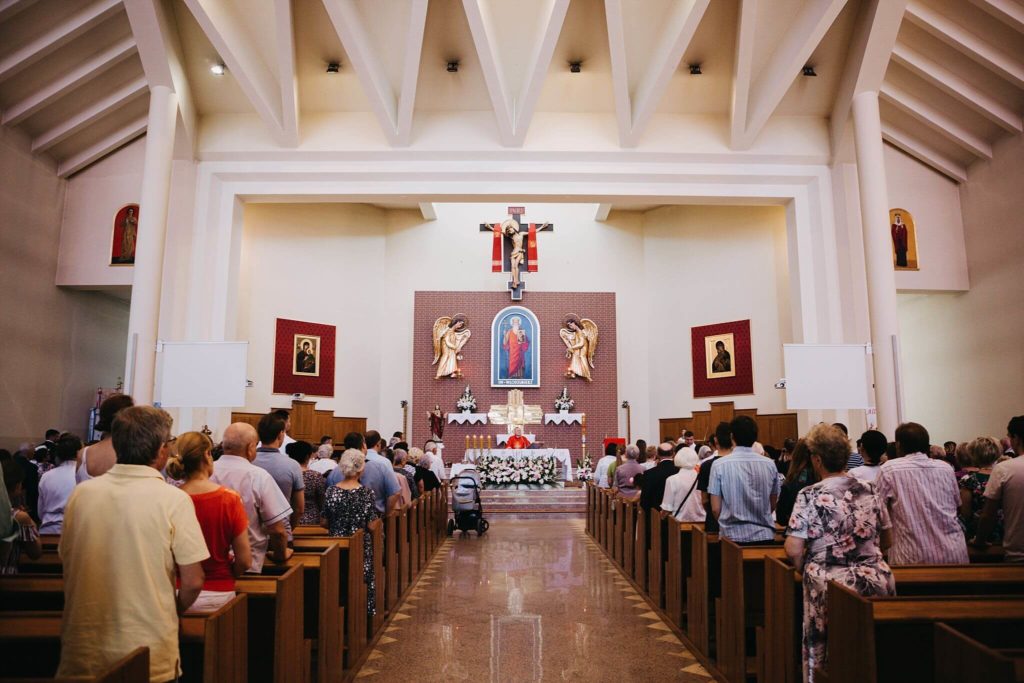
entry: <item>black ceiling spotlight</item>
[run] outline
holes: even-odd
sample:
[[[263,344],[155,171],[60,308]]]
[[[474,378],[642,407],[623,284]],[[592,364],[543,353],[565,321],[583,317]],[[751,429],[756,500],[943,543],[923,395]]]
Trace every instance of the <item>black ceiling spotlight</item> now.
[[[802,68],[802,75],[806,77],[816,77],[817,74],[813,66],[808,64]]]
[[[569,68],[570,72],[575,74],[581,72],[581,68],[582,62],[579,60],[569,61]]]
[[[340,63],[336,61],[332,61],[327,64],[326,73],[331,74],[335,74],[339,73],[340,69]]]
[[[689,64],[689,73],[692,75],[702,75],[701,64],[698,63],[694,64]]]
[[[453,60],[447,62],[446,68],[447,72],[452,73],[458,72],[459,68],[459,60]]]

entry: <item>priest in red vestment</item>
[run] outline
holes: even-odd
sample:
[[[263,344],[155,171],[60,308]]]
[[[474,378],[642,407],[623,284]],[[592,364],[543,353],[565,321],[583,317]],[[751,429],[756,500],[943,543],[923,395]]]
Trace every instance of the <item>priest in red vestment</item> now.
[[[522,433],[522,427],[515,427],[513,435],[509,437],[506,443],[506,448],[511,449],[525,449],[529,448],[530,442]]]

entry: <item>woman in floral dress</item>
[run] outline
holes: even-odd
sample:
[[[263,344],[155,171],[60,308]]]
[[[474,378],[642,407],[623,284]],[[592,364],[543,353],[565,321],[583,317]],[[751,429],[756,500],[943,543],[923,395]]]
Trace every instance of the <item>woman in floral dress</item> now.
[[[878,505],[872,484],[845,475],[844,471],[849,453],[848,439],[835,427],[819,424],[805,437],[813,467],[820,481],[805,488],[799,492],[789,523],[785,548],[795,567],[803,572],[804,601],[803,622],[803,657],[806,680],[813,682],[814,667],[825,667],[827,634],[827,583],[834,580],[864,596],[895,595],[895,584],[891,571],[881,552],[890,546],[892,537],[891,525],[884,507]]]
[[[360,485],[359,480],[365,466],[365,456],[360,450],[350,449],[344,452],[340,459],[338,468],[345,479],[328,488],[325,495],[323,512],[330,536],[337,537],[351,536],[358,530],[364,530],[364,579],[367,585],[367,614],[372,617],[375,613],[375,590],[372,537],[368,530],[368,526],[371,521],[378,518],[379,514],[374,504],[374,494],[372,490]]]
[[[978,437],[966,446],[972,466],[966,467],[959,481],[961,500],[959,515],[962,526],[965,530],[968,539],[974,538],[982,510],[985,504],[984,492],[992,473],[992,469],[996,461],[1002,454],[1002,449],[998,441],[990,437]],[[995,529],[989,539],[982,539],[989,543],[1000,543],[1003,535],[1003,515],[1001,509],[997,516]]]

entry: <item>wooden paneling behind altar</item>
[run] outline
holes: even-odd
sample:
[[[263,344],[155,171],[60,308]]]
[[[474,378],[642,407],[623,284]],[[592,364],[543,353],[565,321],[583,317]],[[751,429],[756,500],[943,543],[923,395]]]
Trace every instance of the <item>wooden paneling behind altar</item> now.
[[[694,411],[692,417],[684,418],[664,418],[659,420],[660,436],[665,437],[678,438],[681,432],[687,429],[693,431],[697,440],[702,441],[712,432],[717,424],[723,421],[727,422],[740,415],[750,416],[757,422],[759,431],[759,441],[764,444],[780,448],[786,438],[798,438],[797,414],[793,413],[771,414],[759,414],[756,409],[736,409],[733,401],[728,402],[711,402],[709,411]]]
[[[353,431],[362,433],[366,431],[367,421],[365,417],[339,417],[334,415],[332,411],[315,409],[315,402],[295,400],[290,407],[291,427],[290,436],[296,440],[307,441],[317,445],[322,436],[329,435],[333,437],[336,447],[340,446],[345,435]],[[244,422],[256,426],[265,413],[232,412],[232,422]],[[275,406],[267,411],[279,408]]]

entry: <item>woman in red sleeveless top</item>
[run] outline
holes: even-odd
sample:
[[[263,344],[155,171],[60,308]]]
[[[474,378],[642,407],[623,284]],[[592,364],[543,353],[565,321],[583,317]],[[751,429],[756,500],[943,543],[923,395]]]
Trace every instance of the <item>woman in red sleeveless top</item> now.
[[[180,489],[189,494],[196,509],[196,514],[210,553],[210,558],[202,562],[205,578],[203,590],[189,612],[214,611],[235,596],[235,578],[248,570],[251,564],[251,550],[248,535],[248,520],[239,493],[210,481],[213,468],[211,455],[212,443],[207,436],[198,432],[188,432],[177,438],[177,453],[168,460],[167,473],[175,479],[185,480]]]

